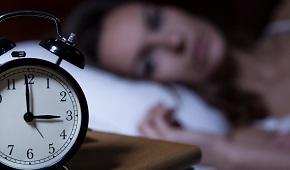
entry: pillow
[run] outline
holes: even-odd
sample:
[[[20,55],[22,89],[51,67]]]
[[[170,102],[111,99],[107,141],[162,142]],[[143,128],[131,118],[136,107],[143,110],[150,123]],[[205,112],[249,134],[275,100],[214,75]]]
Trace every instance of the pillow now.
[[[176,119],[186,128],[193,131],[203,131],[213,133],[227,133],[229,129],[229,126],[221,113],[217,109],[210,107],[191,91],[185,87],[179,86],[175,86],[173,90],[163,86],[155,82],[147,81],[138,81],[128,80],[96,68],[91,66],[86,66],[84,70],[78,68],[64,61],[60,65],[76,78],[83,90],[87,99],[89,110],[89,128],[95,130],[130,135],[139,135],[138,128],[139,123],[151,107],[160,102],[170,107],[177,107]],[[51,53],[39,46],[37,42],[23,42],[17,44],[17,47],[13,50],[25,50],[27,54],[27,57],[40,58],[56,63],[57,57]],[[11,60],[10,52],[0,57],[0,63]]]

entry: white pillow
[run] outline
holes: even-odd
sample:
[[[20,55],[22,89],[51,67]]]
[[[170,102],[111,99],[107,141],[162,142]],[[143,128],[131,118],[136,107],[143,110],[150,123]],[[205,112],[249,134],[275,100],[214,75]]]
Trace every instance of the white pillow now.
[[[78,68],[64,61],[60,65],[76,78],[85,93],[88,103],[90,116],[89,123],[89,128],[96,130],[131,135],[139,135],[138,128],[139,123],[150,108],[159,102],[163,103],[169,107],[178,107],[176,116],[177,118],[185,128],[195,131],[204,131],[214,133],[228,133],[229,127],[225,119],[219,111],[207,105],[196,95],[192,91],[181,86],[176,86],[174,91],[171,90],[157,83],[148,81],[136,81],[124,79],[104,71],[87,65],[84,70]],[[17,47],[13,50],[25,50],[27,54],[27,57],[40,58],[55,62],[58,58],[38,45],[38,42],[23,42],[17,44]],[[11,60],[11,51],[0,57],[0,63]]]

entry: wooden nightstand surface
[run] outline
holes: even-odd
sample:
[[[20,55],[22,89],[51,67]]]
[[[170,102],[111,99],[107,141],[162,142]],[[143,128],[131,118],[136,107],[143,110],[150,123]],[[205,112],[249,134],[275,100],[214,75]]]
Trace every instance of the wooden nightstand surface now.
[[[144,138],[131,137],[127,136],[105,133],[88,131],[86,142],[84,143],[79,151],[70,162],[68,165],[74,170],[88,170],[92,169],[97,170],[158,170],[183,169],[199,162],[201,158],[201,153],[199,148],[195,146],[161,141],[157,140],[152,140]]]

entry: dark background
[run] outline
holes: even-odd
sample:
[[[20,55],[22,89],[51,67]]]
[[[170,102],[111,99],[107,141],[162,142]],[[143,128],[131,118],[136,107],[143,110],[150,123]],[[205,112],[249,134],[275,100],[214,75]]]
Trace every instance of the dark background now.
[[[54,23],[48,20],[40,18],[28,17],[20,17],[8,20],[4,22],[0,23],[0,37],[5,37],[14,41],[35,40],[41,40],[50,37],[55,37],[55,27]],[[65,21],[64,20],[74,7],[76,7],[82,0],[57,0],[59,1],[53,0],[48,1],[46,0],[15,0],[17,1],[11,0],[0,0],[0,12],[1,14],[12,11],[19,10],[38,10],[48,12],[58,17],[61,21]]]
[[[154,2],[158,2],[176,5],[198,14],[200,13],[209,15],[211,19],[217,21],[220,26],[224,27],[224,31],[239,41],[246,38],[251,39],[257,37],[261,30],[268,21],[272,10],[279,1],[280,0],[153,0]],[[55,37],[55,29],[54,24],[50,21],[33,17],[20,17],[8,20],[0,24],[0,37],[5,37],[14,41],[35,40],[41,40],[46,38]],[[58,17],[64,23],[66,18],[78,5],[85,0],[40,0],[0,0],[0,13],[2,14],[6,12],[18,10],[38,10],[50,13]],[[113,1],[125,1],[123,0],[110,0]],[[104,1],[102,0],[94,0],[97,1]]]

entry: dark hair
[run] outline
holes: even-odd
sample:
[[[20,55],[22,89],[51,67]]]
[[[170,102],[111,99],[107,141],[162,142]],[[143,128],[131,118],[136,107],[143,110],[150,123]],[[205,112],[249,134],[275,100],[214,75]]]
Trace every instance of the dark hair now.
[[[267,110],[261,99],[253,93],[245,91],[237,87],[235,83],[235,77],[237,77],[238,72],[232,57],[228,57],[209,83],[201,87],[195,88],[198,94],[210,104],[215,106],[223,110],[230,122],[234,125],[243,125],[251,123],[254,120],[262,118],[267,115]],[[83,4],[73,13],[72,13],[67,22],[66,31],[73,32],[78,36],[77,41],[79,47],[85,54],[88,58],[91,64],[97,65],[97,55],[98,37],[101,33],[103,20],[108,13],[116,7],[124,3],[124,1],[89,1]],[[234,11],[231,11],[229,6],[223,6],[226,4],[232,4],[232,1],[226,0],[218,1],[204,0],[202,1],[194,1],[195,5],[192,5],[195,14],[200,15],[214,22],[224,33],[230,43],[242,46],[249,46],[249,42],[253,42],[258,36],[270,15],[269,12],[256,18],[261,23],[255,25],[252,31],[253,35],[247,33],[248,29],[244,29],[247,31],[238,31],[232,24],[231,20],[234,20],[233,15],[228,14]],[[273,1],[266,1],[270,3],[263,6],[270,12],[275,6]],[[164,1],[154,1],[155,4],[164,4]],[[166,4],[172,5],[174,1],[167,0]],[[206,4],[214,3],[211,8],[204,4]],[[189,7],[188,5],[180,4],[179,7]],[[235,31],[229,31],[233,29]]]
[[[77,9],[73,11],[67,19],[64,29],[65,33],[68,34],[72,32],[76,34],[76,40],[78,48],[82,51],[87,58],[88,63],[92,64],[96,64],[98,61],[97,52],[96,47],[97,49],[99,37],[102,30],[103,20],[105,17],[112,9],[120,4],[120,2],[114,1],[97,1],[91,0],[83,3],[79,5]]]

